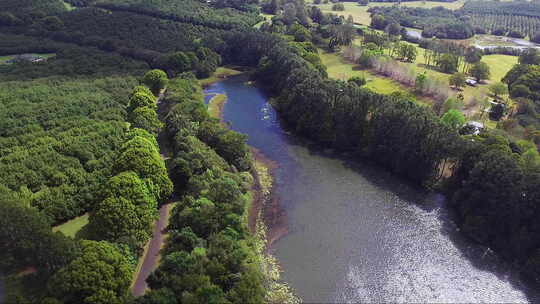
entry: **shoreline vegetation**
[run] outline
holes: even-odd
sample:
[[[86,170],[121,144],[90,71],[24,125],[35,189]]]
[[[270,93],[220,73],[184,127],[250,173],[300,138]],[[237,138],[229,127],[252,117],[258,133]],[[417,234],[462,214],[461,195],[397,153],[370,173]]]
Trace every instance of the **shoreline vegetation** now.
[[[281,280],[281,269],[278,261],[270,252],[271,245],[280,237],[284,236],[287,233],[285,225],[285,230],[279,228],[268,224],[274,222],[268,217],[268,209],[273,208],[278,199],[274,197],[274,169],[278,166],[275,162],[266,157],[263,153],[252,147],[253,163],[252,175],[254,179],[252,190],[253,192],[253,198],[249,210],[248,222],[250,230],[255,239],[255,247],[256,253],[259,258],[259,262],[262,273],[265,278],[264,284],[267,294],[267,303],[279,303],[294,304],[301,303],[301,299],[295,294],[293,289],[286,283]]]
[[[264,155],[261,151],[251,146],[252,164],[251,174],[253,178],[251,193],[246,209],[247,213],[244,219],[248,228],[254,239],[255,247],[255,253],[259,260],[259,266],[264,278],[264,284],[268,303],[279,303],[294,304],[301,303],[301,300],[294,294],[294,290],[287,284],[281,281],[280,276],[281,271],[279,263],[275,257],[271,254],[271,245],[280,238],[287,234],[286,214],[280,208],[278,198],[274,196],[274,174],[278,164]],[[223,109],[228,99],[226,94],[219,93],[214,95],[208,104],[208,111],[211,117],[218,119],[223,127],[227,127],[223,120]]]
[[[211,117],[215,118],[220,120],[220,123],[223,123],[223,110],[224,106],[227,101],[227,96],[224,94],[215,94],[211,99],[208,104],[208,111]]]
[[[223,80],[231,76],[233,76],[241,74],[245,68],[246,67],[235,66],[227,65],[229,66],[218,67],[214,73],[210,76],[206,78],[202,79],[199,79],[199,84],[203,87],[201,88],[205,88],[215,83]]]

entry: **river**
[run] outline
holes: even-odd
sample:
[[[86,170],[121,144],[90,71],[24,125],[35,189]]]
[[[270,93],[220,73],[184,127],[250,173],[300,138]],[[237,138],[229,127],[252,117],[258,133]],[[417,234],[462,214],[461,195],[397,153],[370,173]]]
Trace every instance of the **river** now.
[[[228,97],[223,114],[232,129],[247,134],[249,144],[278,164],[275,174],[277,195],[287,215],[289,233],[272,244],[272,251],[283,267],[282,279],[289,283],[305,302],[524,302],[536,301],[526,294],[514,274],[489,251],[466,240],[457,230],[444,206],[445,200],[441,195],[423,192],[392,176],[380,168],[364,163],[352,163],[311,149],[283,130],[275,112],[268,104],[265,95],[256,87],[245,84],[246,77],[239,76],[211,85],[206,93],[225,93]]]

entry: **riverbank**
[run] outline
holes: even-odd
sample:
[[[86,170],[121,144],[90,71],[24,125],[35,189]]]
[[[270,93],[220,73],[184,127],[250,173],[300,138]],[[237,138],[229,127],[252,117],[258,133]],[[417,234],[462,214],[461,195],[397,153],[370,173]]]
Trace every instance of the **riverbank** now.
[[[236,66],[226,66],[224,67],[218,67],[214,73],[209,77],[204,79],[200,79],[199,82],[203,89],[215,83],[236,75],[242,74],[245,68]]]
[[[274,180],[274,170],[277,164],[263,155],[261,152],[252,147],[253,163],[252,175],[254,179],[252,191],[253,195],[248,217],[248,223],[250,231],[253,235],[255,240],[256,253],[259,260],[259,265],[265,281],[266,299],[268,303],[275,303],[298,304],[302,302],[289,285],[281,280],[281,269],[278,260],[268,251],[272,243],[287,233],[286,219],[284,210],[279,207],[277,198],[273,196]],[[274,210],[280,210],[276,214]]]
[[[274,195],[275,179],[274,175],[278,167],[277,163],[255,148],[250,147],[252,158],[252,168],[250,172],[253,178],[250,199],[245,220],[253,239],[257,263],[263,275],[264,286],[266,291],[266,303],[286,303],[293,304],[300,303],[300,300],[289,286],[281,280],[281,269],[278,262],[269,252],[270,245],[287,233],[287,223],[284,210],[280,207],[278,197]],[[209,102],[209,109],[212,109],[212,116],[223,120],[225,107],[230,100],[225,91],[220,90],[219,83],[216,83],[205,91],[206,95],[213,94],[212,98]],[[217,106],[214,99],[220,95],[225,96],[217,100],[228,100]]]
[[[279,197],[280,206],[286,211],[287,234],[272,244],[271,253],[279,263],[282,280],[288,283],[305,302],[481,302],[527,302],[518,285],[508,278],[510,271],[505,268],[498,272],[492,272],[493,265],[480,247],[465,239],[455,228],[447,217],[440,196],[428,195],[377,166],[361,163],[355,165],[309,148],[283,128],[275,111],[268,103],[268,97],[255,86],[247,85],[244,77],[234,77],[211,86],[206,92],[227,94],[228,100],[223,109],[224,119],[232,130],[248,135],[248,144],[276,163],[273,173],[273,198]],[[263,236],[270,242],[269,232]]]
[[[210,116],[214,118],[219,119],[222,124],[223,122],[223,108],[227,100],[227,96],[224,94],[215,94],[210,100],[208,103],[208,111]]]

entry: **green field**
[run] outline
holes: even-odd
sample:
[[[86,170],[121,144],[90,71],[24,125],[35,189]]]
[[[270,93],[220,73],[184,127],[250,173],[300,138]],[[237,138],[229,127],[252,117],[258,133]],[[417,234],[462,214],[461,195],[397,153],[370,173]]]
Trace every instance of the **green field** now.
[[[89,220],[89,214],[87,213],[83,215],[75,218],[63,224],[53,227],[53,232],[59,231],[63,233],[64,235],[69,236],[74,238],[79,231],[85,226],[88,224]]]
[[[339,53],[328,53],[320,50],[320,56],[323,63],[326,66],[329,77],[342,80],[347,80],[354,76],[364,76],[368,80],[366,87],[383,94],[387,94],[404,89],[400,84],[388,78],[378,76],[366,70],[360,70],[354,65],[345,61],[340,55]]]

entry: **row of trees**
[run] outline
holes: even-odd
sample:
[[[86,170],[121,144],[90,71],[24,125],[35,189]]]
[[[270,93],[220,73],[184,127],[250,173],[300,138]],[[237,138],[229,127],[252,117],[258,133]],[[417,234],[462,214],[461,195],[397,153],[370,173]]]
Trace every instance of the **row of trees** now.
[[[253,244],[244,219],[249,190],[251,186],[251,175],[245,171],[250,169],[250,154],[245,142],[245,136],[226,129],[217,120],[210,117],[202,100],[201,88],[188,73],[170,82],[163,102],[170,108],[165,119],[167,137],[172,142],[173,157],[171,163],[171,177],[181,201],[174,207],[168,228],[169,237],[162,255],[162,262],[159,267],[151,276],[148,281],[152,290],[144,296],[135,301],[140,304],[161,301],[168,303],[260,303],[264,301],[266,292],[263,287],[263,277],[257,265],[258,258],[255,254]]]
[[[154,17],[188,23],[195,25],[201,25],[212,28],[225,29],[229,29],[237,27],[250,27],[262,20],[257,12],[245,12],[227,7],[231,5],[224,3],[227,1],[219,1],[225,5],[215,5],[221,8],[213,8],[199,1],[190,0],[178,1],[155,0],[150,3],[142,0],[126,0],[116,1],[107,0],[94,4],[98,7],[114,10],[118,10],[138,13],[148,15]],[[235,1],[228,1],[232,3]]]
[[[422,8],[400,7],[373,7],[368,10],[372,15],[371,26],[376,29],[384,30],[388,26],[393,23],[398,24],[402,26],[422,29],[422,36],[426,38],[430,38],[434,37],[448,39],[466,39],[471,37],[475,34],[472,26],[469,21],[453,11],[442,7],[437,7],[429,9]]]
[[[521,16],[513,15],[494,15],[478,14],[470,16],[472,23],[475,27],[475,31],[480,34],[485,34],[490,33],[499,36],[507,36],[515,38],[522,38],[529,37],[532,41],[540,32],[540,18],[538,17]]]

